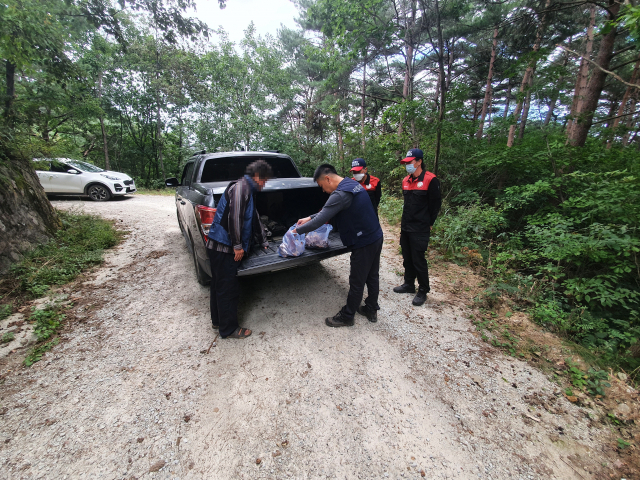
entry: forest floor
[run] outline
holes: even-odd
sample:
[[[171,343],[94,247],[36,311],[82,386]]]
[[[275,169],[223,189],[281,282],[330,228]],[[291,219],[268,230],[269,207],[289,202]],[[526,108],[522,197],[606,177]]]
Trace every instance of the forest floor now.
[[[240,322],[255,333],[244,341],[217,339],[210,325],[207,288],[197,284],[190,257],[177,224],[173,197],[144,195],[99,204],[77,199],[54,200],[55,208],[91,213],[112,219],[128,233],[122,244],[107,253],[105,264],[57,292],[62,301],[73,301],[58,345],[30,368],[22,367],[23,349],[0,359],[0,478],[127,478],[356,478],[563,479],[638,478],[619,455],[610,426],[596,419],[603,414],[593,402],[572,403],[532,360],[513,358],[482,340],[471,319],[473,298],[482,280],[466,268],[437,262],[432,272],[432,292],[425,307],[412,307],[410,295],[393,294],[392,287],[402,282],[397,230],[386,225],[381,274],[381,312],[375,325],[359,315],[353,328],[329,329],[323,319],[336,313],[347,299],[349,256],[334,257],[314,266],[241,280]],[[502,321],[526,326],[524,315],[500,316]],[[634,390],[614,380],[613,387],[635,396]]]

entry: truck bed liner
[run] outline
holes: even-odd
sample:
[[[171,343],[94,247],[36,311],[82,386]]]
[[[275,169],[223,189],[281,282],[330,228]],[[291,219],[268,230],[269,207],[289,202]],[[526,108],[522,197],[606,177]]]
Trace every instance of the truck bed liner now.
[[[252,250],[250,255],[242,261],[238,269],[238,276],[252,275],[297,267],[305,264],[317,262],[323,259],[348,252],[348,248],[343,245],[337,232],[331,232],[329,235],[329,248],[320,250],[305,249],[305,252],[299,257],[289,257],[283,258],[278,256],[277,252],[278,246],[282,243],[280,239],[271,243],[267,252],[256,247]]]

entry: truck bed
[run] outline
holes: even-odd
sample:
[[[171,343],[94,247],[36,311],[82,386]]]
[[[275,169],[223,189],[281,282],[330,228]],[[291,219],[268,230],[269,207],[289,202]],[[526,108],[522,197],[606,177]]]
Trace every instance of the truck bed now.
[[[270,272],[292,268],[311,263],[317,262],[323,259],[342,254],[347,252],[348,248],[343,245],[337,232],[331,232],[329,235],[329,248],[320,250],[305,249],[305,252],[299,257],[289,257],[283,258],[278,256],[277,250],[282,241],[280,237],[271,241],[267,252],[257,247],[253,248],[249,256],[242,261],[238,269],[237,276],[244,276]]]

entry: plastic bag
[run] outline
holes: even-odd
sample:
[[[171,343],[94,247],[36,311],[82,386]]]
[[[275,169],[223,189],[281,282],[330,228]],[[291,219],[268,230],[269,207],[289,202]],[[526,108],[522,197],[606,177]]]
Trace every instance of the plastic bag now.
[[[329,224],[326,224],[313,231],[308,233],[305,240],[307,248],[324,249],[329,248],[329,233],[333,230],[333,226]]]
[[[292,225],[283,237],[283,243],[278,248],[278,255],[281,257],[297,257],[303,254],[305,249],[305,234],[292,233],[297,225]]]

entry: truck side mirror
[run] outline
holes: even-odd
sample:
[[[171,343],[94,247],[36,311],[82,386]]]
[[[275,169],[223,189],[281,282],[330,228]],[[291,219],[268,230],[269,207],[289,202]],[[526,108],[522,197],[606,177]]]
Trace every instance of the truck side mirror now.
[[[165,181],[165,185],[168,187],[176,187],[181,186],[181,185],[177,178],[173,177],[169,178],[168,177]]]

